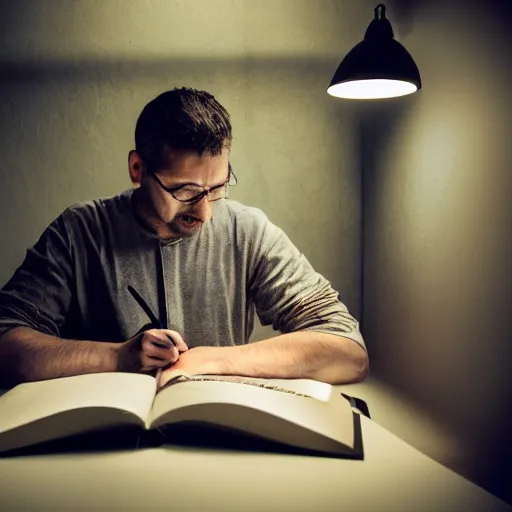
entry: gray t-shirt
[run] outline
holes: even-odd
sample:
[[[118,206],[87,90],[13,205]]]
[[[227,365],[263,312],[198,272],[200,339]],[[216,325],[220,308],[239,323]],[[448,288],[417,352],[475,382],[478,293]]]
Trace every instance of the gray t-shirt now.
[[[178,331],[190,348],[198,345],[229,346],[247,343],[252,332],[256,311],[262,323],[284,333],[308,329],[345,336],[364,346],[357,322],[348,312],[327,280],[317,273],[284,233],[258,209],[230,200],[218,201],[214,207],[213,217],[195,236],[163,241],[144,228],[134,215],[131,189],[113,197],[79,203],[67,209],[47,228],[33,248],[28,250],[24,261],[0,293],[0,333],[15,326],[26,326],[41,332],[66,338],[119,342],[127,340],[151,322],[149,317],[128,291],[129,284],[136,290],[154,312],[163,326]]]

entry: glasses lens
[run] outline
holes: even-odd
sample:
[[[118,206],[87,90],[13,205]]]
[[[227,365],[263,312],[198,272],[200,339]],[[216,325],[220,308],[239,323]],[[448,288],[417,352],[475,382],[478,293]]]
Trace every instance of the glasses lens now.
[[[213,201],[227,197],[226,196],[226,186],[224,186],[211,190],[208,196],[209,201]]]
[[[190,186],[186,186],[188,187],[181,188],[173,192],[173,196],[177,199],[181,201],[189,201],[194,199],[198,196],[202,194],[204,190],[199,187]]]
[[[178,200],[184,202],[188,202],[192,203],[198,200],[204,196],[204,189],[197,187],[192,186],[188,186],[177,190],[173,192],[173,196]],[[210,190],[207,196],[209,201],[215,201],[226,197],[227,194],[226,185]]]

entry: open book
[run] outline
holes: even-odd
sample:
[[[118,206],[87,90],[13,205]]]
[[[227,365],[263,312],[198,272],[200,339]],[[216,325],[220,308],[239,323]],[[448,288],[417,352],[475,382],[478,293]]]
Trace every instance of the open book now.
[[[201,425],[271,441],[284,446],[362,459],[355,433],[355,416],[349,403],[331,385],[309,379],[260,379],[231,376],[189,375],[177,370],[167,384],[157,392],[157,380],[150,375],[123,373],[98,373],[20,384],[0,397],[0,453],[66,437],[98,431],[131,427],[144,431],[164,431],[173,426],[191,427]]]

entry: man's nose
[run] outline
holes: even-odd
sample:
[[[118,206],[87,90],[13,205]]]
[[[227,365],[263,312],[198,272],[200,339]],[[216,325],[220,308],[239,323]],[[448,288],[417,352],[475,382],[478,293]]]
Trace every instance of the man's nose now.
[[[196,217],[204,223],[208,222],[212,216],[212,207],[210,202],[208,201],[207,196],[205,196],[194,205],[194,209],[191,214]]]

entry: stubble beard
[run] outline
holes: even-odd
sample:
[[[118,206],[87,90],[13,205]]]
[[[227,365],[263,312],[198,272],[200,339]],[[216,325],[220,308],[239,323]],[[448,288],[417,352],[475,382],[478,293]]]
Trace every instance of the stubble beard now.
[[[203,224],[193,213],[183,212],[176,214],[173,219],[168,222],[161,218],[153,203],[148,195],[139,189],[138,193],[135,197],[135,210],[140,221],[152,232],[161,238],[190,237],[194,236],[201,228]],[[185,220],[189,217],[196,220],[196,222],[188,222]]]

